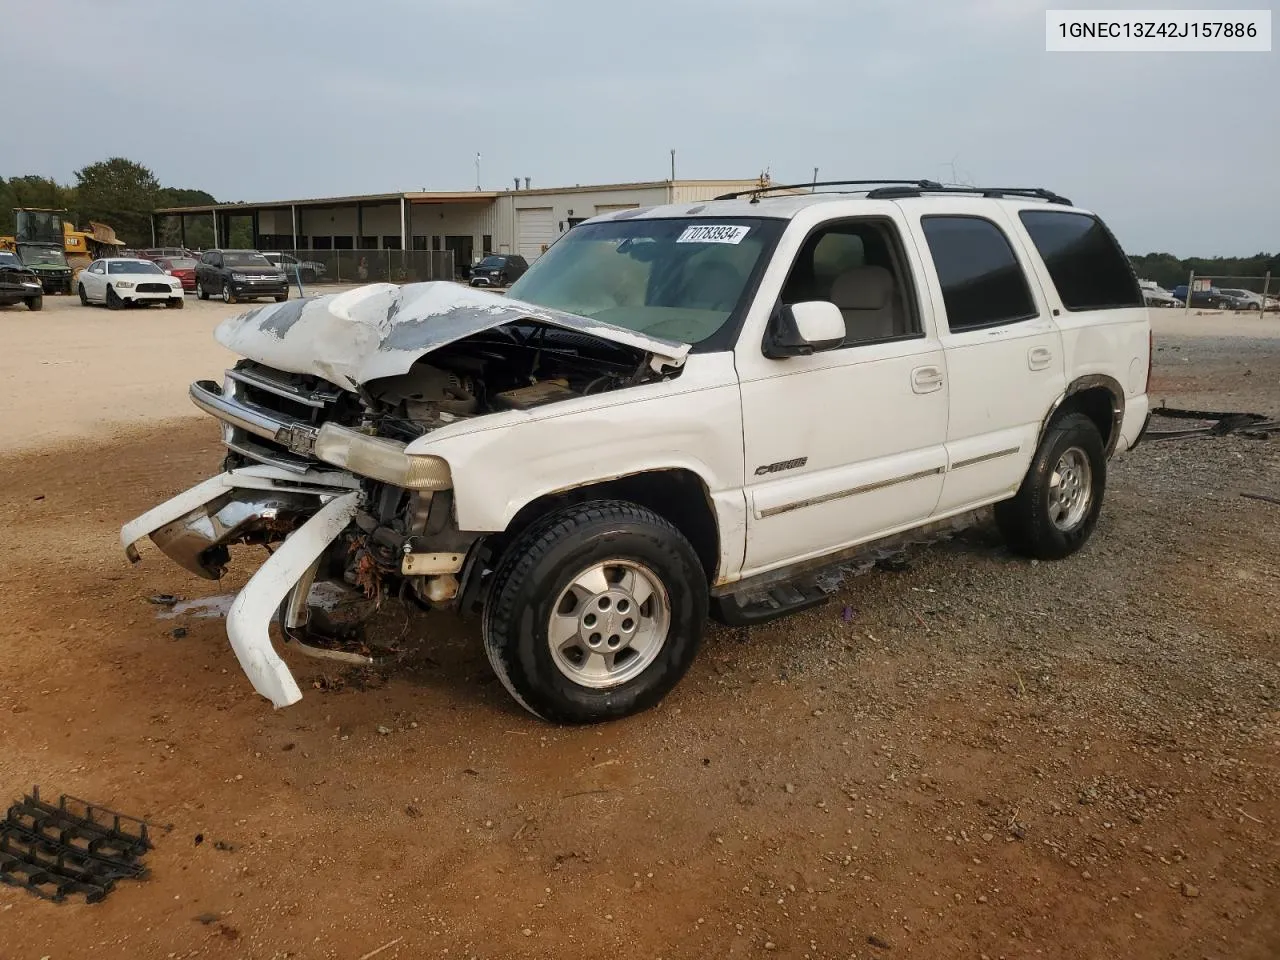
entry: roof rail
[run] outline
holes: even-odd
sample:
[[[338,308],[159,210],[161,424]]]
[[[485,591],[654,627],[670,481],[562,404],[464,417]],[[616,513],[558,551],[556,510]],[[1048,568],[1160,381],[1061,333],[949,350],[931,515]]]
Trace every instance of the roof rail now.
[[[814,181],[803,183],[762,186],[716,196],[714,200],[727,200],[749,195],[753,198],[752,202],[756,202],[762,194],[776,191],[835,186],[848,186],[871,187],[879,185],[897,185],[929,190],[943,189],[941,184],[930,180],[873,179],[869,180]]]
[[[867,195],[869,199],[896,199],[918,197],[925,193],[934,194],[975,194],[987,198],[1020,197],[1030,197],[1061,205],[1074,206],[1069,199],[1044,188],[1023,188],[931,185],[914,187],[896,185],[870,190]]]

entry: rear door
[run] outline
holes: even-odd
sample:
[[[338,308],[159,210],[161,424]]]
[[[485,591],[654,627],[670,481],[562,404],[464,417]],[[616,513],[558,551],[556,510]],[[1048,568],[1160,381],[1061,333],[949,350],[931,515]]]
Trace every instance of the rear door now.
[[[947,436],[947,472],[937,512],[947,514],[1008,497],[1017,490],[1033,456],[1043,419],[1065,390],[1062,338],[1032,266],[1032,259],[1001,205],[977,198],[946,197],[902,202],[913,214],[909,220],[927,272],[934,311],[940,319],[940,333],[950,385]]]

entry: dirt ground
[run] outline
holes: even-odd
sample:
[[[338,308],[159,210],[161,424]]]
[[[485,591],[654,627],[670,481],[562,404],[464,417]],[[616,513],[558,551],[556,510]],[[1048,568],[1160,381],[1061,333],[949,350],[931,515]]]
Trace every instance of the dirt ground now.
[[[1242,490],[1280,496],[1280,440],[1220,439],[1149,443],[1113,462],[1102,523],[1084,552],[1056,565],[1013,559],[985,527],[915,554],[906,569],[857,576],[825,607],[752,631],[713,630],[691,674],[656,711],[607,726],[576,730],[542,725],[518,709],[488,671],[475,622],[387,613],[386,627],[423,638],[424,654],[388,678],[347,675],[292,656],[305,699],[279,712],[250,691],[216,618],[159,618],[152,594],[208,597],[236,590],[258,559],[243,555],[229,584],[195,581],[150,548],[132,569],[118,549],[119,524],[217,469],[217,431],[185,398],[190,379],[218,376],[229,358],[208,336],[217,319],[238,309],[188,300],[186,310],[111,313],[49,298],[42,314],[0,308],[0,803],[31,789],[82,796],[161,823],[147,881],[125,881],[100,905],[52,904],[0,885],[0,959],[109,958],[725,957],[866,958],[1276,958],[1280,945],[1280,507],[1239,496]],[[1158,316],[1155,397],[1173,405],[1280,413],[1280,320]]]

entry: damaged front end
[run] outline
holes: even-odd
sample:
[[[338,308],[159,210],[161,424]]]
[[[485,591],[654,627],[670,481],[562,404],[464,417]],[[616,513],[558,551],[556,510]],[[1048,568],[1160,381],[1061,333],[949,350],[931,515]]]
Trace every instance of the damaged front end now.
[[[235,544],[261,544],[273,551],[231,605],[227,627],[233,649],[255,689],[279,708],[301,699],[297,683],[272,646],[268,624],[277,617],[286,640],[312,639],[315,614],[307,602],[313,585],[328,581],[367,598],[370,613],[386,598],[410,599],[427,608],[457,605],[486,533],[458,530],[452,507],[453,471],[442,457],[407,454],[407,446],[444,427],[465,428],[468,421],[591,396],[678,375],[689,347],[449,283],[378,284],[338,294],[265,306],[224,322],[214,336],[244,358],[221,381],[198,381],[189,388],[194,405],[219,420],[227,453],[223,472],[144,514],[123,527],[120,540],[131,561],[138,561],[137,542],[147,538],[184,569],[204,579],[221,579]],[[320,637],[321,646],[297,642],[303,652],[367,662],[335,650],[334,637]]]

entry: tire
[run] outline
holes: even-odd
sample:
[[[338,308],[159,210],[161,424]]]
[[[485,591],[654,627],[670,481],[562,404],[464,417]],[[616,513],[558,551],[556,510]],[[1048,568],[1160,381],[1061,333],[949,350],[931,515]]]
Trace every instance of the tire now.
[[[276,303],[284,302],[288,300],[288,293],[281,295],[275,295],[274,299]]]
[[[78,295],[81,304],[87,306],[89,303],[85,289],[82,284],[78,284]]]
[[[1009,546],[1015,553],[1041,560],[1061,559],[1079,550],[1092,534],[1100,514],[1106,483],[1106,456],[1099,430],[1088,417],[1079,413],[1069,413],[1050,424],[1016,496],[995,506],[997,523]]]
[[[206,301],[209,299],[209,295],[203,284],[204,283],[197,278],[195,291],[198,299]]]
[[[513,697],[532,714],[556,723],[591,723],[624,717],[656,705],[686,673],[700,646],[708,605],[707,577],[691,544],[672,524],[649,510],[628,502],[601,500],[570,506],[553,512],[534,523],[509,546],[495,571],[483,618],[484,646],[493,670]],[[555,653],[550,639],[553,617],[569,628]],[[646,599],[634,599],[646,590],[651,590]],[[598,625],[603,633],[585,633]]]
[[[109,310],[118,310],[123,308],[125,304],[121,298],[116,293],[113,287],[108,284],[106,295],[106,304]]]
[[[38,311],[42,310],[43,302],[43,296],[32,296],[34,297],[27,298],[25,302],[29,311]]]
[[[222,298],[225,304],[234,304],[237,302],[237,298],[232,290],[229,282],[224,281],[222,289]]]
[[[183,309],[185,305],[185,301],[181,298],[170,298],[165,305],[169,309]]]

